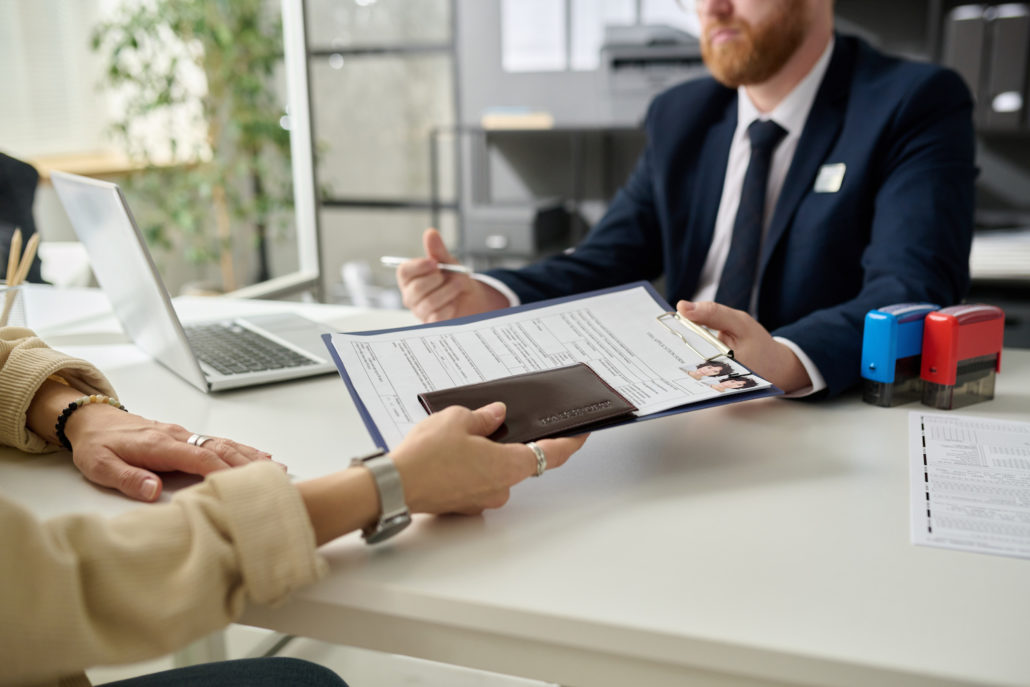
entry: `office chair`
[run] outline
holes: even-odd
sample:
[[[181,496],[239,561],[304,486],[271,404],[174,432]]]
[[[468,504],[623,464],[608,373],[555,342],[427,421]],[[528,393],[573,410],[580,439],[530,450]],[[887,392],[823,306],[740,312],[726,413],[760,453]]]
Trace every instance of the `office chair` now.
[[[37,170],[29,164],[4,154],[0,152],[0,269],[3,273],[2,278],[7,279],[6,272],[11,241],[15,229],[20,227],[24,241],[26,241],[37,231],[33,215],[33,204],[39,177]],[[37,252],[27,276],[27,282],[42,283],[41,262]]]

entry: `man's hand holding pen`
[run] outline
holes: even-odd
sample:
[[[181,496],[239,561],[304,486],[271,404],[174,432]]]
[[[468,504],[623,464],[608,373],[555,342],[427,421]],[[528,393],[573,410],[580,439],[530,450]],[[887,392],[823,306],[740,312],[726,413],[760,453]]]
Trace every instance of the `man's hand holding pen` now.
[[[459,264],[457,259],[448,251],[438,230],[430,228],[423,233],[423,243],[426,256],[401,262],[396,271],[397,281],[402,293],[403,302],[422,322],[433,322],[495,310],[509,305],[507,298],[496,290],[470,276],[470,271]]]

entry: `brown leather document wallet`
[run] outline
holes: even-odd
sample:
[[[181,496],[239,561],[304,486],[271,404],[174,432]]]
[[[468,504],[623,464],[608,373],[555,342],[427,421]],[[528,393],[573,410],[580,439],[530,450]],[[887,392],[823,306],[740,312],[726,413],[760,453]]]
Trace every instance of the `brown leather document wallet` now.
[[[547,437],[587,432],[631,415],[637,408],[606,383],[586,364],[578,363],[567,367],[516,375],[490,381],[418,394],[419,401],[431,414],[454,404],[474,409],[495,401],[503,401],[508,408],[505,423],[489,437],[501,443],[525,442]]]

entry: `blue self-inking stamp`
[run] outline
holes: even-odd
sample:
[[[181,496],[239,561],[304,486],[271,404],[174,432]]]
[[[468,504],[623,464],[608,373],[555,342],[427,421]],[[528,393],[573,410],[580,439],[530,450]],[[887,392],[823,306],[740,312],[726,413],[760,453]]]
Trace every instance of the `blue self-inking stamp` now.
[[[863,401],[882,407],[890,407],[921,399],[922,392],[920,369],[924,320],[927,314],[940,309],[937,305],[925,303],[902,303],[869,311],[865,317],[861,364],[861,374],[863,378]]]

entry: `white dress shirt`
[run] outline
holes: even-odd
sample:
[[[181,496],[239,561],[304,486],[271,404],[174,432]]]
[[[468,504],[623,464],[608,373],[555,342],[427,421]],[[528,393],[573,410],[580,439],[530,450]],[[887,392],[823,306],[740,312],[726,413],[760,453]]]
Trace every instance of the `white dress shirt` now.
[[[825,50],[812,69],[784,99],[769,113],[763,114],[755,106],[743,86],[738,88],[738,116],[737,125],[731,145],[725,177],[711,245],[699,279],[693,301],[706,301],[714,299],[728,254],[745,174],[750,160],[750,143],[747,132],[749,125],[757,119],[771,119],[788,132],[773,154],[768,183],[763,224],[763,236],[768,227],[805,123],[829,63],[834,44],[832,37]],[[774,339],[789,347],[798,357],[812,381],[811,386],[789,394],[794,397],[809,395],[825,388],[826,384],[818,369],[807,355],[792,341],[778,336]],[[520,304],[520,299],[509,287],[498,280],[482,274],[473,274],[475,278],[498,290],[507,297],[513,306]],[[757,283],[749,311],[754,316],[757,297]]]

